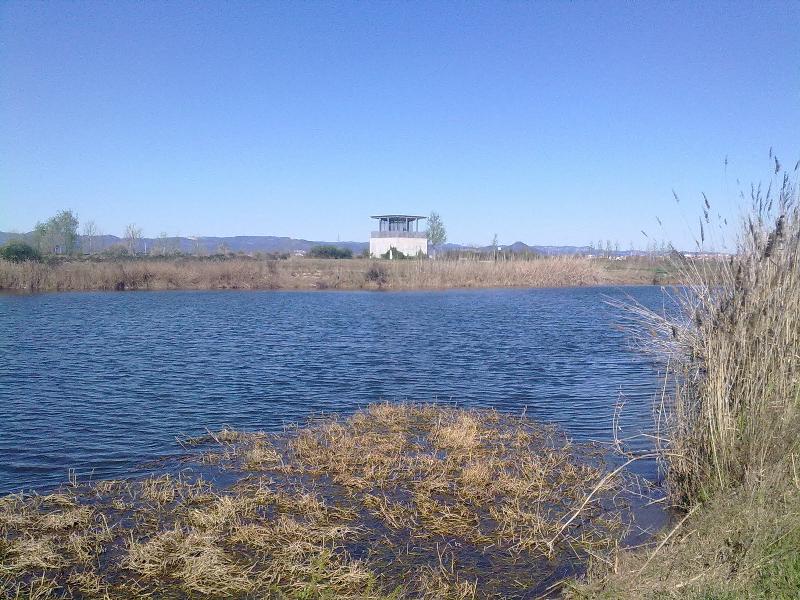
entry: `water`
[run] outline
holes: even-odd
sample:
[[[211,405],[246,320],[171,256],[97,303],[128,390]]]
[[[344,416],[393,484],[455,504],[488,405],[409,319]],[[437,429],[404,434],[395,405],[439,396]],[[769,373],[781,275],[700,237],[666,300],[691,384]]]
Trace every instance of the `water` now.
[[[412,292],[169,292],[0,295],[0,493],[53,486],[66,480],[72,468],[80,479],[117,477],[146,473],[148,460],[180,453],[174,437],[229,425],[237,428],[276,430],[311,413],[352,410],[382,399],[453,401],[463,406],[495,408],[560,423],[574,439],[610,440],[614,404],[622,392],[626,399],[623,423],[625,436],[650,427],[652,400],[659,386],[658,365],[630,348],[627,335],[618,328],[622,315],[604,301],[627,294],[654,308],[665,302],[660,287]],[[648,477],[656,477],[654,464],[644,463],[638,467]]]

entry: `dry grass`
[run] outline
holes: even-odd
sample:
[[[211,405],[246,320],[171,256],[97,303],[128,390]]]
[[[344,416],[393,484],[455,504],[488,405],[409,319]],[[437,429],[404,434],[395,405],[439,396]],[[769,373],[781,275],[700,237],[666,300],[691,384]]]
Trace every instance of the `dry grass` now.
[[[620,477],[608,477],[593,449],[570,445],[554,428],[488,411],[470,411],[426,405],[379,404],[345,419],[325,418],[278,435],[248,434],[228,430],[182,441],[185,447],[199,447],[182,462],[183,471],[135,481],[117,481],[69,487],[52,496],[6,496],[0,500],[0,581],[7,596],[148,597],[400,598],[455,599],[526,596],[555,584],[590,556],[615,548],[624,533],[631,514],[613,501],[622,493]]]
[[[800,597],[800,486],[787,487],[784,482],[778,481],[750,490],[741,487],[725,494],[718,494],[654,539],[646,550],[622,552],[617,556],[612,569],[600,562],[588,580],[571,586],[567,597],[585,599],[660,599],[733,600],[740,599],[791,600]]]
[[[652,336],[646,341],[669,360],[668,377],[658,422],[671,492],[676,500],[688,506],[711,497],[714,493],[742,486],[753,487],[778,469],[788,476],[800,454],[800,248],[800,209],[796,188],[791,178],[786,175],[778,185],[763,194],[759,187],[753,190],[751,213],[744,218],[737,254],[723,265],[717,265],[712,274],[696,264],[678,259],[688,285],[676,294],[682,312],[673,318],[633,306],[635,318],[642,320]]]
[[[664,283],[674,280],[665,266],[641,261],[617,262],[571,257],[556,257],[525,260],[488,261],[454,260],[397,261],[293,259],[288,260],[232,258],[221,260],[207,260],[187,258],[90,261],[74,260],[50,264],[29,262],[16,263],[0,260],[0,289],[35,291],[99,290],[227,289],[386,289],[390,290],[505,287],[555,287],[609,284],[635,284]]]
[[[611,569],[601,569],[587,585],[574,588],[576,597],[641,598],[800,598],[800,210],[796,182],[797,166],[794,175],[777,178],[765,193],[758,187],[752,189],[752,210],[744,217],[736,256],[713,272],[679,261],[689,285],[678,297],[682,312],[673,319],[634,306],[635,319],[646,324],[653,336],[645,340],[668,358],[668,373],[662,402],[657,415],[658,439],[672,500],[686,511],[675,527],[657,537],[650,548],[638,553],[623,553]],[[709,225],[710,204],[706,199],[703,222]],[[703,243],[706,231],[701,229],[699,243]]]

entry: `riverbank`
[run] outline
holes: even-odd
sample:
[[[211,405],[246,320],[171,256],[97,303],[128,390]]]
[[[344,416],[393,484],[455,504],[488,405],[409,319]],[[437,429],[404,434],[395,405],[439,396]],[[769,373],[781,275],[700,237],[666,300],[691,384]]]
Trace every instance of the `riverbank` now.
[[[800,592],[800,470],[793,482],[779,479],[750,488],[744,486],[713,497],[689,511],[672,527],[662,532],[649,543],[647,549],[618,553],[610,570],[607,564],[597,564],[594,573],[586,580],[570,585],[564,596],[573,600],[655,600],[659,599],[720,600],[752,599],[795,600]]]
[[[128,258],[99,260],[79,259],[16,263],[0,260],[0,290],[34,291],[149,290],[281,289],[288,290],[338,289],[343,290],[394,290],[513,287],[570,287],[600,285],[668,284],[679,282],[676,270],[668,260],[633,259],[622,261],[576,257],[556,257],[525,260],[483,261],[462,260],[458,261],[433,260],[379,261],[364,259],[331,260],[296,258],[282,260],[241,257],[204,258],[190,257],[168,258]]]
[[[7,496],[0,498],[0,584],[9,597],[182,597],[209,598],[234,597],[402,599],[460,599],[553,595],[568,577],[582,573],[589,556],[603,556],[621,543],[633,519],[623,473],[605,466],[598,448],[571,444],[556,428],[494,412],[415,404],[377,404],[344,419],[327,418],[275,435],[226,430],[180,441],[188,453],[171,468],[143,480],[73,483],[48,496]]]

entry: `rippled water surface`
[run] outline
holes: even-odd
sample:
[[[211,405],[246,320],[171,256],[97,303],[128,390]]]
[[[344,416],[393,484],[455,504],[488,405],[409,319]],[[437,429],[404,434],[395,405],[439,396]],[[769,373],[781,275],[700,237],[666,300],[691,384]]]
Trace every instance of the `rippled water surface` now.
[[[174,437],[229,425],[240,428],[273,430],[319,411],[350,411],[382,399],[453,401],[465,406],[492,407],[560,423],[573,438],[609,440],[614,403],[621,393],[625,395],[625,435],[649,425],[652,400],[659,385],[657,364],[629,348],[627,335],[617,328],[622,316],[604,300],[629,295],[654,308],[665,302],[660,287],[624,288],[603,288],[413,292],[192,292],[76,293],[0,296],[0,493],[63,483],[72,468],[80,478],[121,476],[144,472],[146,460],[180,452]],[[654,475],[652,465],[645,465],[645,474]]]

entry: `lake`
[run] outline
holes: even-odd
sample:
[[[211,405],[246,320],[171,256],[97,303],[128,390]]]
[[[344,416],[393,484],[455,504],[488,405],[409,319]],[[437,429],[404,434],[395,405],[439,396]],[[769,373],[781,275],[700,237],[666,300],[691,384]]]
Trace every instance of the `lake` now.
[[[286,292],[266,291],[94,293],[0,295],[0,493],[51,487],[66,480],[71,469],[82,480],[146,474],[148,461],[182,453],[174,438],[228,425],[236,428],[274,430],[319,412],[350,412],[380,399],[447,402],[469,407],[490,407],[559,424],[576,440],[611,440],[614,403],[624,394],[623,435],[650,429],[652,400],[660,386],[657,362],[632,350],[627,334],[620,330],[621,313],[605,301],[629,295],[647,306],[659,307],[666,301],[659,287],[556,289],[449,290],[429,292]],[[647,477],[656,478],[655,464],[643,463],[636,468]]]

